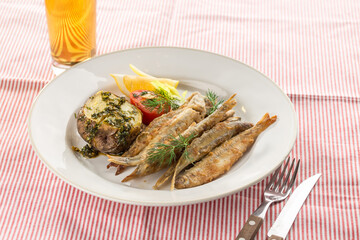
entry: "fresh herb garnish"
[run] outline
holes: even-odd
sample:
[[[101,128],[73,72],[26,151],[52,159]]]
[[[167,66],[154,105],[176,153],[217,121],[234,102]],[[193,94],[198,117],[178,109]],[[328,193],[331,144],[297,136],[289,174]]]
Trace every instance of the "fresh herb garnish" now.
[[[206,96],[211,103],[212,106],[211,107],[208,111],[207,115],[213,114],[212,113],[216,110],[217,110],[220,105],[224,102],[224,100],[219,98],[219,96],[213,91],[209,89],[206,93]]]
[[[183,153],[186,159],[188,158],[188,153],[186,148],[190,143],[196,136],[195,134],[191,134],[188,138],[183,137],[181,134],[177,137],[171,136],[172,139],[169,144],[161,143],[157,143],[154,147],[150,149],[147,159],[150,163],[156,163],[161,166],[161,165],[165,164],[169,165],[176,160],[176,155],[182,151],[184,149],[185,149]]]
[[[179,99],[178,99],[171,95],[166,91],[160,88],[157,88],[154,92],[156,96],[156,97],[148,99],[142,101],[142,104],[151,111],[152,111],[157,108],[157,112],[160,113],[164,110],[167,111],[171,110],[175,110],[179,108]]]
[[[84,157],[89,158],[93,158],[98,156],[99,155],[99,151],[92,146],[88,144],[84,146],[84,147],[80,149],[74,146],[72,146],[72,149],[77,152],[78,152]]]
[[[168,101],[160,97],[156,97],[158,98],[148,99],[144,100],[142,103],[148,110],[153,111],[156,107],[157,109],[157,113],[161,113],[163,110],[164,109],[170,110],[170,104],[169,106]]]

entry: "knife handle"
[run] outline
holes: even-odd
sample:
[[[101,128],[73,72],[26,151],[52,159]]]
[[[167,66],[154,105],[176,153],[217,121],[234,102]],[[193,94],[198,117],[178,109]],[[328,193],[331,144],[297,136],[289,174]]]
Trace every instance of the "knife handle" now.
[[[268,236],[267,240],[284,240],[284,238],[274,235],[273,235],[269,237]]]
[[[263,219],[254,215],[251,215],[241,230],[236,239],[237,240],[253,240],[256,235],[263,222]]]

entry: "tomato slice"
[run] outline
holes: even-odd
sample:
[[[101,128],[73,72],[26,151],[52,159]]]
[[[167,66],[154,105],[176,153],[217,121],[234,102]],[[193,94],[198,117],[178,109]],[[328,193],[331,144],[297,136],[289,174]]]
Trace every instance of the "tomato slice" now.
[[[151,107],[145,106],[147,100],[152,98],[152,97],[156,98],[157,95],[154,92],[146,90],[137,90],[130,93],[130,102],[138,108],[143,113],[143,117],[142,119],[144,124],[148,125],[151,121],[165,113],[169,112],[170,110],[170,106],[164,107],[161,108],[161,111],[159,111],[159,106],[155,107]]]

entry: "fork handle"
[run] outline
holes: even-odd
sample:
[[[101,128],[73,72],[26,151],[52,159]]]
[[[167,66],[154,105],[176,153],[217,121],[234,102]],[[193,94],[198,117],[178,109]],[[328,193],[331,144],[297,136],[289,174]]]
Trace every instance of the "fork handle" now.
[[[263,219],[257,216],[253,215],[251,215],[239,233],[236,239],[237,240],[253,240],[256,235],[263,222]]]

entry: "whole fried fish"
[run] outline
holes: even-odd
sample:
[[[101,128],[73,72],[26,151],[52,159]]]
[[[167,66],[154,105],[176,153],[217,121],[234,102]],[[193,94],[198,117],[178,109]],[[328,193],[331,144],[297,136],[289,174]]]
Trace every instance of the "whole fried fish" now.
[[[172,180],[171,190],[173,190],[176,176],[180,172],[186,167],[190,164],[195,162],[203,157],[216,147],[233,136],[253,126],[251,123],[241,122],[239,117],[232,117],[222,122],[218,123],[212,128],[204,133],[201,137],[194,139],[190,145],[186,149],[186,153],[182,154],[176,165],[174,164],[167,170],[157,182],[153,188],[157,189],[172,177],[173,181]]]
[[[255,140],[259,134],[276,121],[277,117],[276,116],[270,117],[269,114],[265,114],[261,120],[253,127],[233,137],[219,146],[212,152],[208,154],[201,160],[195,164],[195,166],[177,176],[175,183],[175,188],[182,189],[198,186],[209,182],[217,178],[229,170],[234,163],[240,158],[241,158],[248,148],[252,146]]]
[[[141,152],[150,142],[156,135],[159,131],[166,123],[168,121],[176,115],[180,113],[183,110],[178,109],[177,110],[171,111],[159,117],[154,119],[137,137],[129,149],[121,156],[126,157],[130,157],[135,156]]]
[[[199,137],[203,132],[212,128],[217,123],[226,119],[233,114],[233,111],[229,111],[236,105],[235,95],[237,94],[233,94],[229,99],[224,102],[221,106],[210,115],[203,120],[197,124],[190,127],[185,131],[181,134],[184,138],[186,138],[192,135],[195,135]]]
[[[192,93],[180,107],[179,109],[169,112],[160,116],[160,117],[156,118],[137,136],[135,140],[130,147],[125,153],[120,156],[124,157],[132,157],[138,155],[151,141],[158,133],[161,128],[171,119],[182,111],[183,108],[187,107],[189,103],[193,97],[201,94],[198,92]],[[113,167],[117,167],[116,175],[120,174],[127,167],[113,162],[110,162],[106,168]]]
[[[179,109],[171,111],[156,118],[139,134],[129,149],[121,156],[126,157],[130,157],[135,156],[141,152],[151,141],[157,134],[162,127],[170,120],[176,115],[181,113],[182,110],[188,106],[190,102],[196,95],[200,95],[200,93],[199,92],[195,92],[190,96],[188,97],[184,103]],[[193,102],[192,105],[194,105]]]
[[[125,182],[132,179],[136,177],[144,176],[154,172],[158,171],[158,169],[162,169],[165,163],[161,164],[157,163],[151,163],[145,160],[150,149],[156,147],[156,144],[159,143],[169,144],[173,137],[171,136],[176,136],[182,132],[195,122],[201,119],[200,113],[191,108],[185,108],[182,113],[174,117],[174,118],[171,122],[167,128],[160,131],[158,136],[154,138],[155,141],[149,144],[149,148],[146,148],[137,156],[138,158],[137,162],[132,160],[129,164],[133,164],[135,162],[137,166],[135,170],[128,176],[121,181]]]
[[[205,131],[211,128],[219,122],[224,120],[234,113],[230,110],[236,105],[236,101],[234,98],[235,94],[229,98],[225,103],[209,116],[201,121],[197,124],[192,124],[183,132],[181,134],[183,138],[187,138],[192,135],[199,136]],[[136,168],[132,174],[126,177],[123,181],[127,181],[133,178],[143,176],[154,173],[168,166],[168,164],[164,162],[165,163],[151,162],[145,161],[141,161]],[[207,108],[205,108],[205,102],[201,101],[201,104],[196,104],[196,101],[190,101],[188,107],[192,107],[192,109],[196,109],[196,108],[204,103],[203,108],[199,109],[205,116],[206,110],[204,113],[203,110]],[[166,139],[168,144],[170,139]],[[182,152],[176,152],[177,155]],[[175,139],[178,140],[179,136]]]
[[[204,98],[201,94],[197,93],[191,99],[184,108],[183,108],[168,121],[166,121],[164,125],[162,125],[157,133],[151,140],[147,146],[137,155],[132,157],[124,157],[114,156],[108,155],[109,161],[118,164],[128,166],[135,166],[145,160],[149,150],[153,148],[158,143],[164,143],[172,138],[171,136],[176,136],[187,129],[192,123],[201,121],[204,117],[206,113],[205,106]]]

